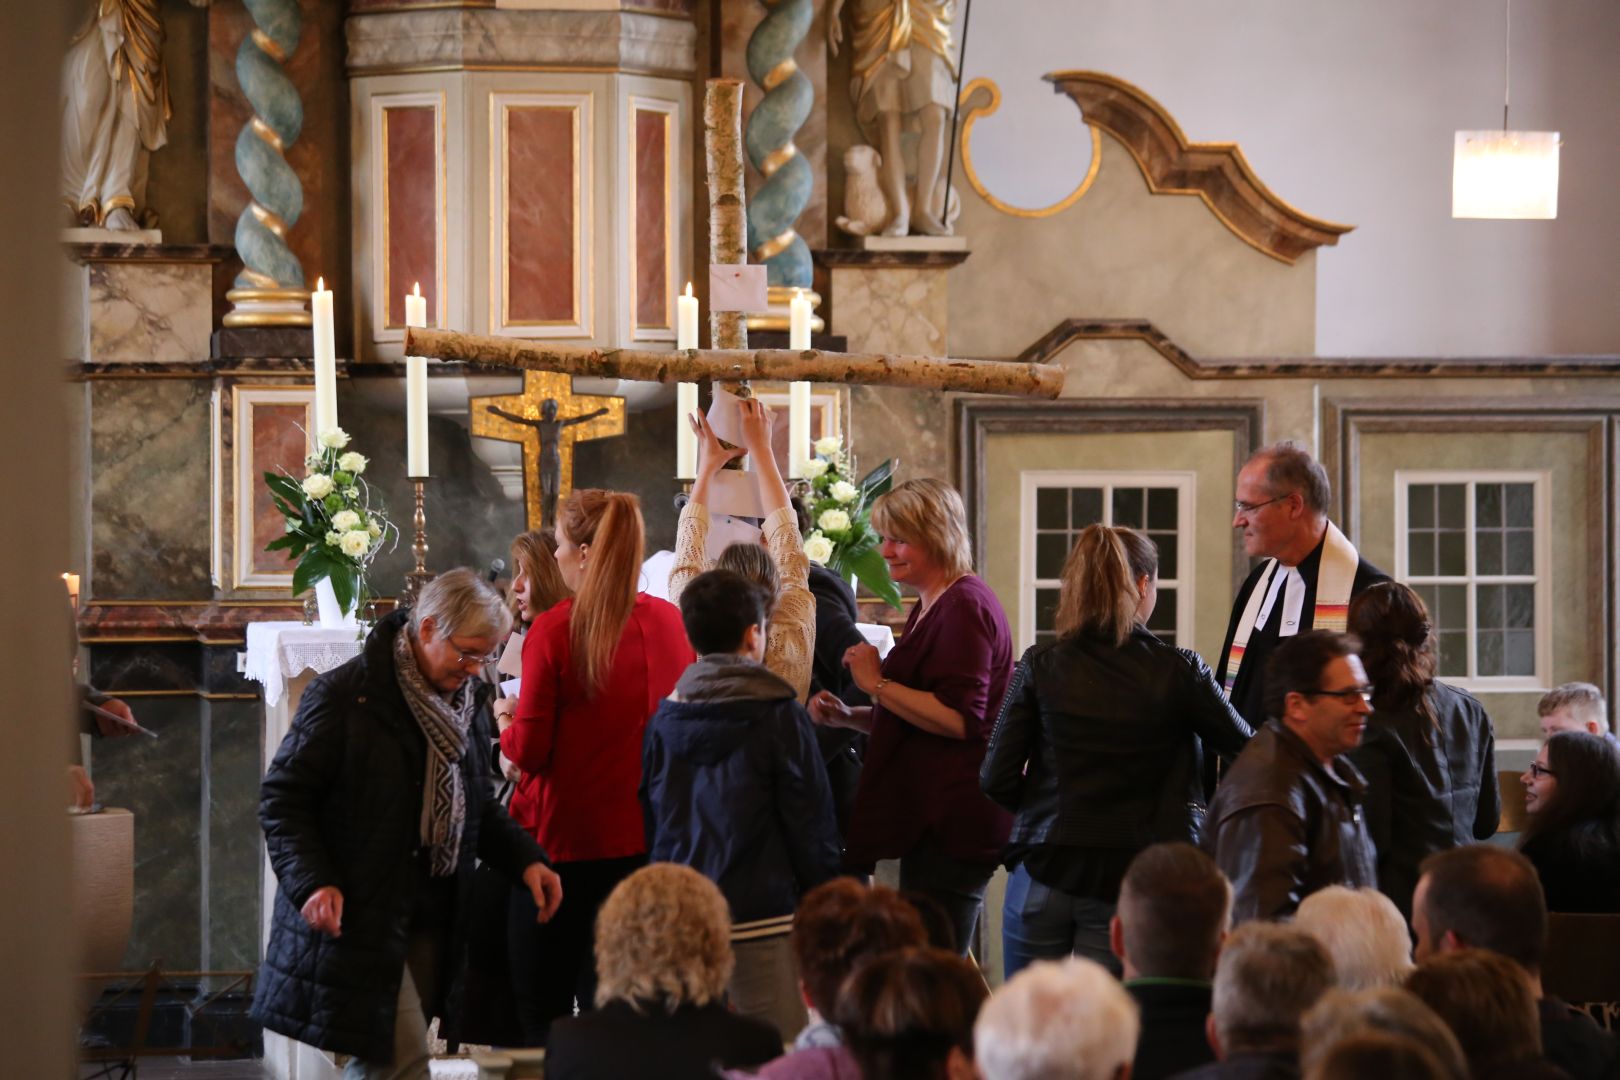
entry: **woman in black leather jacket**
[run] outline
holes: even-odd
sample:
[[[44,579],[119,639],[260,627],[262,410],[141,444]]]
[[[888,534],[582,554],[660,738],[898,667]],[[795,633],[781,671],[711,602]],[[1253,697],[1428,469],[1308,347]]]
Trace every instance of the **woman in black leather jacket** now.
[[[1193,652],[1177,650],[1144,629],[1156,599],[1158,553],[1151,540],[1130,529],[1093,525],[1083,530],[1063,569],[1056,639],[1026,651],[1016,668],[981,769],[981,787],[990,798],[1017,815],[1005,859],[1011,871],[1002,922],[1006,977],[1035,960],[1081,954],[1119,971],[1109,947],[1109,925],[1125,870],[1135,854],[1156,841],[1196,841],[1204,806],[1201,738],[1224,757],[1235,757],[1253,731],[1227,704],[1208,668]]]
[[[1361,639],[1361,658],[1375,693],[1361,746],[1348,755],[1367,780],[1365,801],[1368,829],[1376,848],[1379,889],[1409,918],[1420,863],[1431,853],[1489,838],[1496,832],[1500,809],[1491,721],[1479,702],[1466,692],[1435,680],[1437,661],[1434,632],[1423,600],[1407,585],[1387,581],[1373,585],[1356,596],[1349,609],[1347,628]]]

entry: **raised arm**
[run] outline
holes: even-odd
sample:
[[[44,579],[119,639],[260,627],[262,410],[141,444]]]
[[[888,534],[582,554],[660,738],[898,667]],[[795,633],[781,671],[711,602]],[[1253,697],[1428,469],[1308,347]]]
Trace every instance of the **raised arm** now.
[[[761,529],[779,576],[779,590],[769,626],[764,664],[792,685],[801,703],[807,700],[814,658],[816,627],[816,600],[809,588],[809,566],[788,492],[777,467],[772,446],[772,412],[754,398],[742,402],[742,430],[745,447],[750,456],[762,506],[768,511]]]
[[[669,577],[669,600],[678,606],[681,594],[688,583],[707,568],[707,538],[710,524],[708,510],[709,490],[713,476],[728,462],[744,453],[740,448],[728,449],[723,446],[701,413],[693,413],[688,419],[699,440],[698,464],[691,496],[678,521],[675,560]]]

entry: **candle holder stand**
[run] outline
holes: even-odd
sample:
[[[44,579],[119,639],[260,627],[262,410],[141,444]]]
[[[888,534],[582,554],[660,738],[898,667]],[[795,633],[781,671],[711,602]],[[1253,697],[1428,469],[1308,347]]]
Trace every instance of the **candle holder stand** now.
[[[426,477],[410,477],[414,492],[414,510],[412,519],[414,531],[412,550],[415,561],[414,569],[405,575],[405,585],[399,599],[399,607],[413,606],[423,587],[436,576],[426,569],[425,560],[429,548],[426,535],[426,520],[424,502]]]

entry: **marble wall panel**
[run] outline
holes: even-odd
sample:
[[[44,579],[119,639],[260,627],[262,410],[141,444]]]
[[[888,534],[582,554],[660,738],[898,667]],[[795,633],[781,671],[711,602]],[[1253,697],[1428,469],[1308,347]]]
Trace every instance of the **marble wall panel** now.
[[[259,959],[261,836],[257,815],[261,761],[261,705],[257,701],[208,701],[209,711],[207,885],[208,916],[205,967],[210,970],[242,970],[256,967]]]
[[[930,356],[947,356],[949,290],[946,270],[908,267],[834,267],[831,272],[834,331],[847,337],[849,351]]]
[[[87,266],[89,309],[88,357],[90,362],[192,362],[208,359],[212,317],[212,267],[206,263],[162,263],[144,262],[93,262]]]
[[[101,803],[130,810],[135,816],[135,896],[133,926],[123,968],[140,969],[159,959],[170,970],[197,970],[201,963],[200,892],[202,883],[201,832],[201,699],[190,695],[173,697],[136,697],[128,699],[137,720],[160,736],[155,740],[139,736],[93,740],[89,762]]]
[[[191,379],[98,380],[91,384],[89,487],[90,577],[84,584],[88,597],[99,599],[192,600],[211,598],[210,383]]]
[[[160,643],[147,641],[134,643],[107,642],[93,644],[89,651],[90,661],[88,676],[90,684],[104,692],[116,695],[128,691],[195,691],[203,686],[198,644],[194,641]]]
[[[890,458],[898,462],[897,480],[930,476],[952,481],[949,395],[939,391],[891,387],[851,386],[850,391],[851,411],[851,445],[858,458],[858,470],[864,474]]]
[[[665,111],[639,108],[635,113],[635,172],[633,309],[638,329],[667,329],[674,325],[668,267],[672,237],[668,186],[672,179],[669,166],[674,115]]]
[[[383,291],[388,303],[387,325],[391,328],[405,325],[405,293],[419,283],[430,314],[438,311],[438,220],[439,178],[436,110],[431,106],[397,106],[383,108],[385,163],[385,188],[383,210],[385,254]]]
[[[252,407],[252,432],[253,476],[251,516],[253,539],[250,566],[252,572],[285,572],[290,568],[286,552],[264,550],[265,546],[285,534],[285,520],[275,506],[268,486],[262,482],[262,472],[284,471],[295,477],[302,476],[307,441],[306,430],[311,406],[302,404],[255,403]]]
[[[502,164],[506,201],[502,209],[504,277],[503,322],[508,325],[538,325],[576,322],[579,316],[576,262],[580,159],[576,131],[579,113],[572,107],[514,105],[506,110],[505,158]]]

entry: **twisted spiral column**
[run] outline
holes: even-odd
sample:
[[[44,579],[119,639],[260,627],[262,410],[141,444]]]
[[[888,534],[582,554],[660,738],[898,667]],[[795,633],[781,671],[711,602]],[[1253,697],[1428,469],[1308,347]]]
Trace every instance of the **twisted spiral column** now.
[[[304,113],[298,92],[281,67],[298,46],[303,24],[297,0],[243,0],[255,26],[238,51],[236,65],[237,81],[255,113],[239,134],[235,147],[235,165],[252,198],[235,225],[235,244],[245,267],[234,284],[248,300],[266,298],[266,294],[292,295],[306,288],[302,265],[286,243],[286,233],[297,221],[303,210],[302,185],[283,155],[300,135]],[[267,319],[247,315],[236,322],[293,322],[289,318]]]
[[[813,181],[810,166],[792,140],[809,116],[814,94],[810,79],[799,70],[793,55],[810,28],[814,12],[814,0],[762,0],[770,10],[751,36],[746,49],[746,64],[752,80],[766,92],[749,116],[745,131],[745,149],[751,163],[766,180],[748,201],[748,244],[753,261],[765,263],[770,286],[809,288],[813,276],[809,248],[794,226],[810,199]]]

